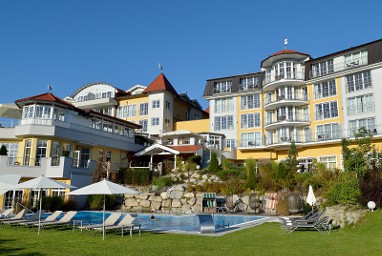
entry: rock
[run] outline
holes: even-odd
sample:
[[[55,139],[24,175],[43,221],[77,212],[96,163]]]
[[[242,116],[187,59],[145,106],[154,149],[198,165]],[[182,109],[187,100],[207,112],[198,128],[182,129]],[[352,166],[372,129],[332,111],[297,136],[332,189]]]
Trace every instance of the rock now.
[[[126,200],[125,198],[125,203],[124,203],[126,207],[133,207],[138,206],[138,203],[136,199],[132,198],[127,198]]]
[[[195,197],[193,198],[189,198],[187,201],[187,203],[191,205],[192,207],[196,202],[196,198]]]
[[[243,203],[244,204],[248,206],[249,204],[249,195],[243,195],[242,197],[241,195],[241,200]]]
[[[127,198],[133,198],[135,194],[124,194],[124,197]]]
[[[153,200],[153,201],[158,202],[162,202],[162,197],[160,196],[155,196]]]
[[[130,211],[135,212],[143,212],[143,210],[142,206],[134,206],[136,207],[132,207],[130,210]]]
[[[174,190],[170,192],[170,198],[181,198],[183,195],[183,191],[175,190]]]
[[[139,204],[141,204],[139,205],[145,208],[149,208],[151,205],[151,201],[147,200],[141,200]]]
[[[191,176],[192,178],[199,179],[200,178],[200,174],[199,174],[196,172],[194,172]]]
[[[154,201],[153,203],[152,201],[151,208],[153,211],[157,211],[161,209],[161,202]]]
[[[191,212],[191,206],[187,204],[186,204],[182,206],[182,209],[183,213],[190,214]]]
[[[195,205],[191,207],[191,211],[194,213],[201,213],[202,212],[202,208],[201,205],[199,205],[195,204]]]
[[[140,193],[142,194],[137,194],[136,193],[135,198],[139,199],[143,199],[144,200],[148,198],[148,194],[146,193]]]
[[[160,195],[162,199],[168,199],[169,198],[169,194],[166,192],[162,192]]]
[[[162,202],[162,207],[166,208],[170,208],[172,204],[172,200],[170,199],[164,199]]]
[[[174,208],[180,208],[182,205],[179,199],[175,198],[172,200],[172,202],[171,207]]]
[[[177,185],[174,187],[174,191],[175,190],[183,192],[186,190],[184,186],[182,185]]]
[[[186,194],[185,192],[183,196],[187,198],[191,198],[195,197],[195,194],[192,192],[186,192]]]
[[[187,198],[184,198],[184,197],[180,199],[182,205],[186,204],[187,202]]]

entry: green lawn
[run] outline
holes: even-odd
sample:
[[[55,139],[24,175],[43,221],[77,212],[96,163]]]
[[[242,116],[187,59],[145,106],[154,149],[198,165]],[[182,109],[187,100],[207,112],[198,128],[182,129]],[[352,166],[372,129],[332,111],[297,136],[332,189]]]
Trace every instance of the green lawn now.
[[[0,254],[5,255],[212,255],[323,255],[327,256],[332,255],[382,255],[382,210],[373,213],[369,213],[359,226],[335,230],[329,235],[311,231],[297,231],[291,234],[283,234],[278,223],[268,223],[219,237],[212,237],[188,235],[143,233],[141,237],[134,235],[133,240],[127,235],[123,238],[115,234],[107,234],[106,240],[102,242],[102,235],[93,236],[86,233],[74,232],[70,230],[43,230],[38,236],[35,229],[26,229],[0,226]]]

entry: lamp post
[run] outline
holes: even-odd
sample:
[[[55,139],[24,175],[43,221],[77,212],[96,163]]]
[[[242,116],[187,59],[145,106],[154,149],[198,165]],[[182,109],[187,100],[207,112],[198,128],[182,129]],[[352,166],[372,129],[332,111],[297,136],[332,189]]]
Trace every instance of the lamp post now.
[[[373,212],[376,207],[376,205],[374,201],[370,201],[367,203],[367,207]]]

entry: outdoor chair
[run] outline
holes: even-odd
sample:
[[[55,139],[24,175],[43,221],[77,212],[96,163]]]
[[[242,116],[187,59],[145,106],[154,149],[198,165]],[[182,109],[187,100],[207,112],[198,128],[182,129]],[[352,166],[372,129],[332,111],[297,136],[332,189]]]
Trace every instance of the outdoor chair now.
[[[38,220],[38,219],[40,215],[40,210],[38,210],[38,211],[29,216],[25,215],[25,218],[13,220],[3,221],[3,224],[12,225],[19,225],[17,224],[25,222],[29,221],[33,221]],[[43,213],[46,211],[42,210],[41,213]]]
[[[316,221],[322,216],[324,212],[322,211],[317,211],[312,214],[308,214],[300,218],[294,218],[286,219],[288,218],[282,219],[280,219],[282,224],[287,224],[291,222],[305,224],[303,223],[309,224],[307,223],[312,223]]]
[[[26,213],[26,209],[21,210],[18,214],[17,214],[13,217],[1,221],[1,224],[5,224],[3,223],[6,222],[16,220],[21,220],[25,218]]]
[[[118,220],[121,216],[122,214],[118,212],[113,212],[104,222],[104,226],[106,227],[115,225]],[[93,224],[81,226],[77,226],[77,228],[81,230],[82,233],[82,230],[86,230],[90,231],[95,228],[101,227],[101,228],[103,227],[103,223],[99,224]]]
[[[141,225],[139,224],[133,224],[133,222],[135,218],[130,215],[131,214],[126,214],[120,222],[116,225],[105,227],[105,232],[108,231],[112,231],[112,230],[116,231],[120,230],[121,231],[121,235],[123,238],[124,232],[124,231],[129,230],[130,232],[130,236],[132,239],[132,234],[134,229],[138,228],[139,232],[139,236],[141,236]],[[103,227],[97,227],[99,228],[94,228],[95,231],[101,231],[102,233]]]
[[[58,218],[62,212],[63,211],[55,211],[43,220],[40,221],[40,223],[45,223],[57,221]],[[17,224],[20,226],[24,226],[29,227],[34,225],[35,224],[39,225],[39,221],[37,220],[33,220],[35,221],[27,221],[19,223]]]
[[[58,226],[62,226],[66,225],[68,226],[71,224],[74,217],[77,213],[77,211],[68,211],[63,217],[56,221],[46,222],[42,222],[34,224],[34,226],[38,227],[39,225],[41,228],[50,227],[48,226],[53,226],[57,227]]]
[[[9,208],[11,209],[8,209],[4,211],[0,214],[0,219],[5,219],[10,217],[14,210],[14,208]]]
[[[290,222],[280,226],[285,233],[291,233],[295,231],[296,230],[316,230],[322,233],[322,232],[326,232],[330,233],[332,226],[333,219],[328,220],[328,216],[325,216],[321,218],[312,223],[306,223]]]

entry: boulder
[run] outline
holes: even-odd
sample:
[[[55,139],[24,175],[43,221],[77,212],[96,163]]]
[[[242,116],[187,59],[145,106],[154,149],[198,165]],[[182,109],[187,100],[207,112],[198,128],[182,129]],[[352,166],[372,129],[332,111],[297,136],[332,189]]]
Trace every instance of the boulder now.
[[[151,208],[153,211],[157,211],[161,209],[161,202],[154,201],[153,203],[152,201]]]
[[[141,200],[139,204],[144,208],[149,208],[151,205],[151,201],[147,200]]]
[[[127,198],[124,203],[126,207],[133,207],[138,206],[138,203],[136,199],[132,198]]]
[[[183,213],[190,214],[191,212],[191,206],[187,204],[186,204],[182,206],[182,209]]]
[[[168,199],[169,197],[169,193],[167,192],[162,192],[160,195],[162,199]]]
[[[155,196],[153,199],[153,201],[158,202],[162,202],[162,197],[160,196]]]
[[[176,190],[172,190],[170,193],[170,198],[181,198],[183,195],[183,191]]]
[[[142,194],[137,194],[136,193],[135,198],[139,199],[143,199],[144,200],[149,198],[147,197],[149,197],[147,193],[140,193]]]
[[[194,197],[195,198],[191,198],[187,199],[187,203],[191,205],[192,207],[196,202],[196,198]]]
[[[171,207],[174,208],[180,208],[182,205],[180,200],[176,198],[175,197],[172,201]]]
[[[162,202],[162,207],[166,208],[170,208],[172,204],[172,200],[170,199],[164,199]]]
[[[180,201],[182,205],[187,204],[187,198],[182,197],[180,200]]]

